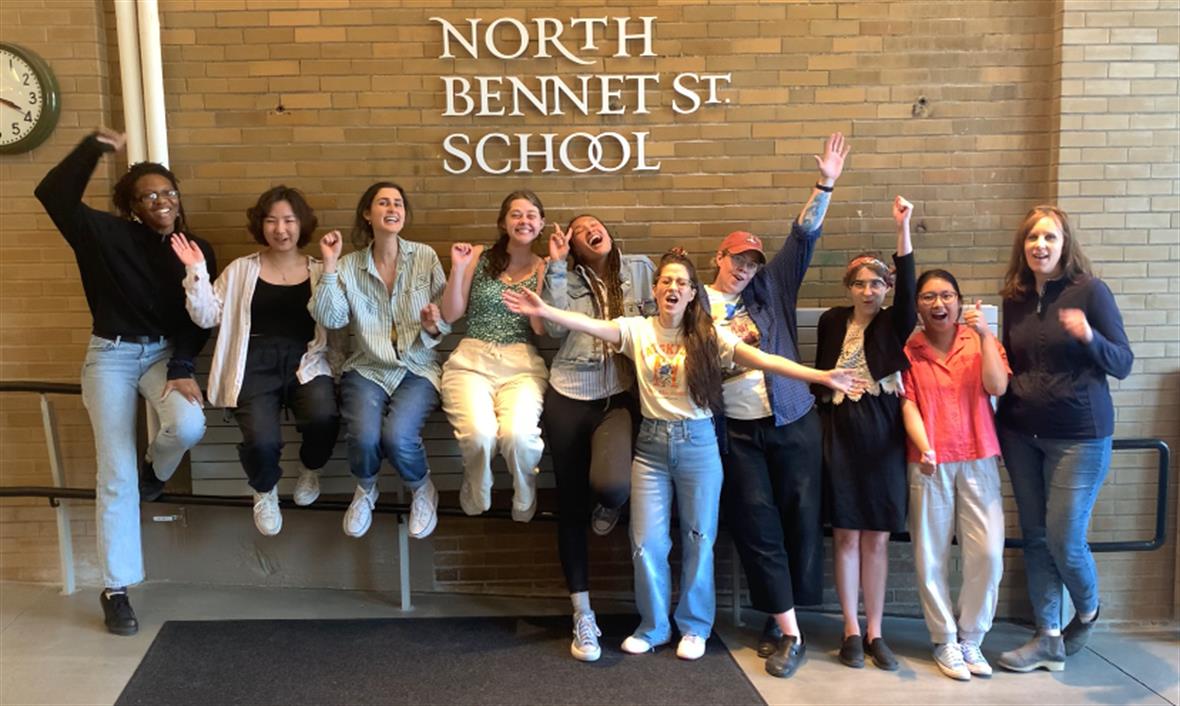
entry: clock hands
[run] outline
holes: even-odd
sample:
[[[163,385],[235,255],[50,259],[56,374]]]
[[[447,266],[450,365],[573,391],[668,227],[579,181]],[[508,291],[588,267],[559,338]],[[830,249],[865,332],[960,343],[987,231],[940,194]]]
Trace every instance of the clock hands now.
[[[4,98],[0,98],[0,103],[7,106],[19,111],[24,112],[25,109],[13,102],[9,100]]]

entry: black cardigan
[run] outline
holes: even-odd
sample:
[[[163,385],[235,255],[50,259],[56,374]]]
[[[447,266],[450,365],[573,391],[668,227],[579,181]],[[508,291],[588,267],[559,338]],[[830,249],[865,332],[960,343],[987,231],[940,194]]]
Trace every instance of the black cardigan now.
[[[910,364],[903,347],[916,326],[915,269],[913,253],[903,256],[893,255],[896,271],[893,305],[882,309],[864,331],[864,348],[867,365],[874,380],[879,380],[895,372],[908,370]],[[848,323],[853,313],[852,305],[830,308],[820,317],[817,327],[816,369],[825,370],[835,367],[841,353]],[[824,400],[832,398],[830,390],[823,386],[812,385],[818,399]]]

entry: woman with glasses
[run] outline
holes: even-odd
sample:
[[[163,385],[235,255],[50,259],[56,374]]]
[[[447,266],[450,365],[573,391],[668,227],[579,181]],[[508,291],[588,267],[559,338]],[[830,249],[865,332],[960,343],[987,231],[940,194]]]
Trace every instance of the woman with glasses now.
[[[296,505],[307,506],[319,497],[319,471],[327,463],[337,439],[339,420],[332,367],[328,361],[328,332],[313,321],[307,306],[323,274],[320,261],[301,253],[317,226],[315,213],[298,190],[279,185],[261,194],[255,205],[247,210],[247,229],[262,250],[232,261],[215,282],[211,281],[201,250],[181,233],[172,236],[172,246],[187,272],[184,280],[186,306],[193,321],[204,328],[219,327],[209,377],[209,399],[212,406],[231,408],[243,436],[237,452],[254,494],[253,518],[258,531],[267,537],[278,534],[283,524],[276,487],[283,473],[279,463],[283,445],[281,424],[284,407],[293,415],[302,440],[299,451],[300,473],[293,495]]]
[[[1010,354],[1013,375],[1008,393],[1001,400],[997,415],[1000,444],[1018,508],[1029,593],[1038,631],[1026,645],[1001,655],[997,663],[1008,670],[1026,672],[1039,668],[1064,670],[1065,658],[1082,650],[1099,615],[1098,571],[1086,540],[1092,508],[1109,469],[1115,417],[1107,377],[1124,379],[1132,372],[1133,356],[1117,303],[1107,284],[1095,276],[1064,210],[1048,205],[1032,208],[1016,233],[1003,289],[1003,344]],[[1077,612],[1069,624],[1061,626],[1062,586],[1066,588]]]
[[[946,270],[930,270],[917,279],[918,309],[923,328],[912,336],[904,349],[911,365],[903,375],[902,413],[908,436],[909,518],[919,593],[938,668],[949,678],[965,681],[973,676],[990,676],[993,671],[979,649],[994,617],[1003,566],[1004,520],[998,468],[999,448],[990,397],[1004,395],[1010,374],[1004,351],[987,323],[979,301],[963,310],[957,280]],[[948,581],[952,541],[957,536],[961,551],[962,580],[957,619]]]
[[[827,310],[818,321],[816,367],[855,368],[868,383],[847,393],[816,389],[822,419],[826,510],[834,532],[836,585],[844,617],[844,637],[838,658],[849,667],[862,668],[867,650],[878,669],[896,670],[899,665],[880,633],[888,568],[889,533],[905,531],[907,493],[904,430],[901,416],[902,372],[909,367],[903,348],[915,325],[914,266],[910,233],[911,204],[899,195],[892,208],[897,234],[897,250],[893,257],[896,273],[875,254],[860,254],[848,264],[843,280],[852,304]],[[863,590],[867,629],[862,638],[858,616],[858,588]],[[887,292],[895,287],[893,307],[883,306]]]
[[[94,325],[81,373],[82,395],[94,433],[97,466],[96,529],[100,567],[105,588],[100,598],[108,631],[120,635],[134,635],[139,627],[127,595],[127,587],[144,580],[139,502],[157,499],[187,450],[199,443],[205,431],[202,394],[194,378],[194,359],[208,339],[208,332],[193,324],[185,310],[184,268],[171,252],[169,237],[187,229],[176,176],[165,166],[151,162],[135,163],[115,184],[113,198],[119,217],[83,204],[85,188],[102,155],[123,150],[126,136],[104,127],[89,136],[46,175],[34,192],[75,254]],[[136,418],[140,394],[159,418],[159,431],[149,444],[137,489]],[[210,273],[216,273],[213,250],[203,240],[191,239],[207,262]]]

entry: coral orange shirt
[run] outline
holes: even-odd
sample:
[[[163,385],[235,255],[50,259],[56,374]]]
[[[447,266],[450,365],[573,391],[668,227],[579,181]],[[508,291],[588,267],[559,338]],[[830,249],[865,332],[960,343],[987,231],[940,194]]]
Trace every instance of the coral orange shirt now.
[[[938,463],[971,461],[1001,455],[990,398],[982,383],[982,351],[979,335],[965,325],[959,325],[949,353],[943,359],[921,331],[915,332],[904,347],[912,366],[903,372],[904,396],[918,405],[928,439],[935,451]],[[920,450],[911,442],[907,442],[907,455],[910,462],[920,462]],[[1004,348],[996,341],[1002,360],[1009,377],[1011,373]]]

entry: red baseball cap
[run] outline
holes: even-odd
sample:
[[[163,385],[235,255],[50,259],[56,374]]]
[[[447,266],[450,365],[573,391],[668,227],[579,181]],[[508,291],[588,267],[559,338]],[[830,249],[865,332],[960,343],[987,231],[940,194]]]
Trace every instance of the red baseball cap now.
[[[759,237],[751,233],[744,231],[734,231],[727,235],[721,244],[719,250],[732,255],[754,250],[765,259],[762,243]]]

